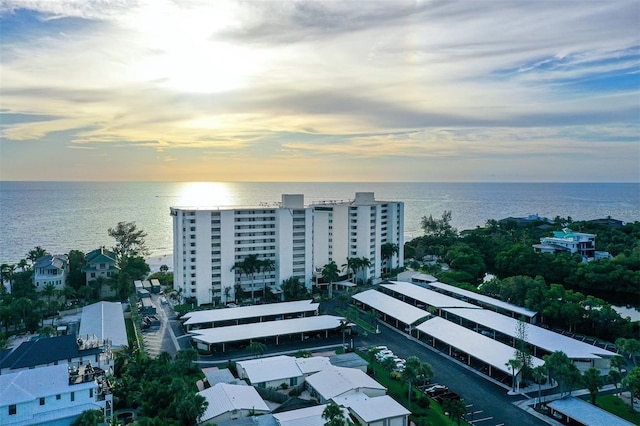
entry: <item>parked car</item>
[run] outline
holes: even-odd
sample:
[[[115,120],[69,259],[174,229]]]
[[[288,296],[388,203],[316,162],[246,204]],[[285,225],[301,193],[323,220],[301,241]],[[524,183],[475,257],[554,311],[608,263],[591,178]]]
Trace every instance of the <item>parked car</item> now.
[[[432,396],[445,393],[449,390],[447,386],[439,384],[434,384],[424,389],[424,393],[430,396]]]

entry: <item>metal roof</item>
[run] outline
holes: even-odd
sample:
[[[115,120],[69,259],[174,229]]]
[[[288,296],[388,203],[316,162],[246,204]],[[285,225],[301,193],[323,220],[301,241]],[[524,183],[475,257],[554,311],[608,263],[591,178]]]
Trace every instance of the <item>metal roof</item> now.
[[[191,331],[194,340],[209,344],[232,342],[265,337],[271,337],[297,333],[302,333],[335,329],[339,327],[341,322],[345,322],[345,318],[328,315],[320,315],[311,317],[247,324],[233,326],[203,329]]]
[[[585,343],[540,327],[530,324],[526,324],[527,342],[550,352],[561,351],[565,353],[570,359],[598,359],[602,356],[608,357],[612,357],[616,354],[596,346]],[[518,324],[518,320],[495,312],[483,309],[470,309],[448,308],[443,310],[452,313],[460,317],[474,322],[478,324],[497,331],[512,337],[517,337],[516,328]]]
[[[368,423],[395,417],[407,416],[412,413],[388,395],[383,396],[353,401],[352,401],[349,408],[353,412],[364,421]]]
[[[297,301],[277,303],[240,307],[215,309],[199,311],[194,311],[184,314],[182,318],[187,318],[184,324],[189,325],[248,318],[290,314],[313,311],[317,311],[319,307],[319,303],[315,303],[311,300],[305,300],[301,301]]]
[[[410,325],[423,318],[431,315],[426,311],[394,298],[377,290],[366,290],[366,291],[353,295],[352,298],[361,302],[408,325]]]
[[[0,361],[0,369],[10,368],[17,369],[42,365],[50,364],[56,361],[66,360],[70,358],[76,358],[82,356],[90,356],[101,352],[101,348],[93,348],[81,350],[79,348],[76,335],[71,334],[53,337],[45,337],[24,342],[1,360]]]
[[[446,343],[508,374],[512,373],[505,364],[514,357],[514,348],[485,336],[472,330],[466,328],[440,317],[433,317],[415,328],[419,331]],[[532,356],[532,367],[545,364],[543,360]]]
[[[302,377],[303,373],[296,361],[296,358],[289,356],[282,355],[276,356],[239,361],[237,362],[238,368],[243,370],[252,385],[278,380],[287,380],[296,377]]]
[[[478,306],[440,293],[411,283],[395,281],[392,281],[392,284],[382,284],[381,287],[394,291],[417,300],[428,305],[438,308],[451,307],[457,307],[478,308]]]
[[[634,424],[604,410],[587,402],[575,397],[569,396],[546,404],[551,408],[583,424],[588,425],[626,426],[630,426]]]
[[[36,400],[36,398],[66,393],[72,391],[80,391],[86,389],[97,388],[97,382],[87,382],[79,384],[69,385],[69,372],[67,363],[56,365],[24,370],[14,373],[0,375],[0,400],[3,406],[14,404],[19,404]]]
[[[334,368],[321,371],[306,378],[307,383],[320,395],[327,400],[353,390],[364,389],[386,390],[387,389],[360,369],[337,367],[332,367]]]
[[[110,340],[112,348],[117,349],[123,347],[128,346],[128,342],[123,310],[121,302],[108,302],[102,301],[83,307],[80,325],[79,337],[94,336],[100,340]]]
[[[432,282],[427,285],[457,294],[461,296],[481,302],[487,305],[494,306],[529,318],[533,317],[538,313],[523,307],[509,303],[484,295],[439,282]]]
[[[200,419],[201,423],[229,412],[236,410],[254,410],[256,414],[266,413],[271,411],[254,387],[245,385],[236,385],[221,383],[197,393],[206,398],[208,405]]]

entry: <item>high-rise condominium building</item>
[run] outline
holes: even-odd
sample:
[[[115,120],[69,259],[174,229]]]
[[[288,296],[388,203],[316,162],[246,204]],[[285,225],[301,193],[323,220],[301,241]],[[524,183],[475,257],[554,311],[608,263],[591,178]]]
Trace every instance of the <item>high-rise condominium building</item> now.
[[[356,193],[356,199],[342,202],[328,201],[305,206],[303,194],[283,195],[280,205],[276,207],[209,208],[172,207],[174,255],[174,288],[179,291],[183,301],[200,304],[232,302],[239,287],[245,292],[260,296],[265,291],[277,291],[283,281],[294,277],[311,289],[315,272],[333,260],[340,267],[347,263],[347,258],[367,258],[370,266],[359,271],[361,279],[378,279],[383,268],[394,268],[403,265],[404,203],[375,201],[373,193]],[[394,244],[398,250],[389,258],[382,259],[381,248],[384,243]],[[253,260],[253,272],[239,266],[248,258]]]

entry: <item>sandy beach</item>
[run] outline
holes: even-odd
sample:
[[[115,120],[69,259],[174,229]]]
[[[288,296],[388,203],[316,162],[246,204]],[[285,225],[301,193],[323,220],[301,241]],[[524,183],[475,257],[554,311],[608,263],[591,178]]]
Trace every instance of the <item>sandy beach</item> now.
[[[173,271],[173,252],[167,252],[165,253],[158,253],[151,256],[145,259],[150,268],[151,273],[159,272],[162,265],[166,265],[169,269],[169,271]]]

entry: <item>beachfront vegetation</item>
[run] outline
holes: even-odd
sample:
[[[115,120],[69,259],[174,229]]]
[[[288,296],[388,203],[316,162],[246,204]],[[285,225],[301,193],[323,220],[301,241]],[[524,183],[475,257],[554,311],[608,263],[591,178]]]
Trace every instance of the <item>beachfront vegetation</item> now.
[[[204,413],[207,403],[204,397],[197,394],[196,382],[204,377],[198,365],[194,363],[198,357],[197,352],[192,349],[179,351],[174,359],[166,351],[154,358],[146,357],[140,350],[133,353],[126,352],[120,355],[116,361],[118,366],[115,379],[114,392],[114,402],[117,408],[132,408],[137,410],[139,423],[152,424],[177,425],[196,424],[197,419]]]
[[[640,221],[617,226],[587,221],[580,222],[557,217],[551,222],[541,220],[524,223],[511,219],[503,220],[488,220],[485,227],[459,232],[451,226],[451,212],[444,212],[441,218],[424,217],[422,221],[424,235],[405,243],[405,258],[408,264],[436,277],[439,281],[492,296],[539,312],[543,324],[603,338],[634,336],[638,332],[629,321],[620,317],[609,304],[598,296],[615,294],[637,298],[640,292]],[[543,237],[566,226],[581,232],[596,234],[596,250],[609,252],[613,258],[583,263],[579,255],[536,253],[532,247]],[[487,273],[495,277],[487,282]]]
[[[113,250],[117,255],[119,271],[109,278],[98,277],[87,284],[86,275],[83,269],[86,265],[84,251],[72,250],[68,253],[69,269],[64,287],[58,289],[50,284],[37,293],[33,281],[33,264],[41,257],[50,253],[39,245],[29,252],[17,265],[5,264],[0,265],[1,280],[4,285],[0,285],[0,326],[6,336],[27,331],[33,333],[50,326],[60,310],[77,306],[83,303],[87,304],[105,299],[109,286],[116,295],[116,300],[125,300],[134,292],[133,281],[137,279],[144,279],[150,272],[149,266],[142,256],[148,254],[144,239],[147,235],[136,226],[135,222],[120,222],[116,228],[110,228],[107,233],[117,241]],[[6,288],[11,288],[10,294]]]

